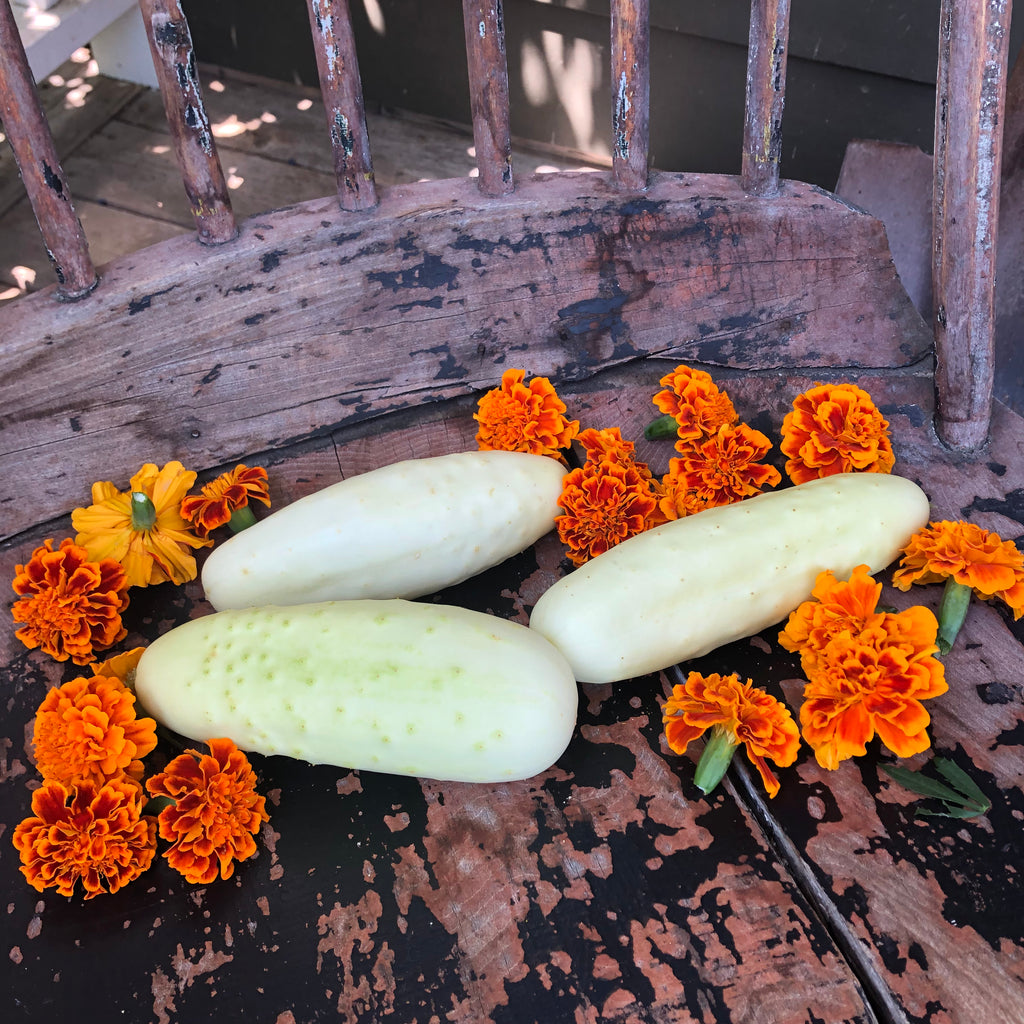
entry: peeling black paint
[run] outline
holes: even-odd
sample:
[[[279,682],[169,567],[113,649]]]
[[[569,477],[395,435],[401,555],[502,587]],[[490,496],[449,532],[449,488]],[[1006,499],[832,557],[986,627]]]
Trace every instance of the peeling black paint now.
[[[287,250],[276,249],[262,256],[260,262],[260,270],[264,273],[270,273],[279,266],[281,258],[287,254]]]
[[[266,318],[267,314],[263,313],[257,313],[250,316],[245,317],[243,322],[247,326],[254,326],[263,322]]]
[[[202,377],[200,383],[203,385],[212,383],[220,377],[223,368],[223,364],[218,362],[215,366]]]
[[[152,300],[162,295],[168,294],[174,290],[174,286],[147,294],[136,299],[130,301],[128,307],[128,315],[132,316],[151,308]]]
[[[417,288],[452,291],[459,287],[458,280],[459,268],[446,262],[439,256],[426,251],[418,264],[398,271],[386,271],[372,272],[367,275],[367,281],[379,284],[386,289],[396,293],[402,289]]]
[[[65,192],[63,179],[59,171],[54,169],[44,160],[42,164],[43,178],[46,185],[53,193],[63,200],[67,200],[68,196]]]

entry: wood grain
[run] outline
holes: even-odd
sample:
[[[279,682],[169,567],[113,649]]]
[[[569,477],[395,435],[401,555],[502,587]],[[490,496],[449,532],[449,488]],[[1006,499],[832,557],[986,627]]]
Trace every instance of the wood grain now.
[[[237,228],[225,178],[216,149],[196,68],[196,59],[190,30],[178,0],[140,0],[143,19],[163,102],[165,115],[200,243],[218,245],[235,238]]]
[[[933,283],[935,310],[937,429],[947,445],[966,451],[978,451],[986,444],[990,420],[994,372],[994,289],[999,212],[999,190],[1011,3],[1001,0],[973,5],[943,0],[940,17],[938,83],[935,128],[935,166],[933,200]]]
[[[163,451],[182,450],[197,470],[395,409],[471,394],[492,385],[506,365],[521,365],[559,380],[579,379],[650,354],[736,367],[912,365],[928,353],[931,341],[895,275],[880,223],[808,186],[790,183],[776,200],[751,200],[730,177],[657,175],[643,199],[623,198],[605,174],[568,174],[527,182],[499,202],[486,199],[468,180],[439,181],[385,191],[378,210],[345,214],[328,200],[304,203],[246,222],[237,241],[213,248],[177,238],[104,267],[102,287],[75,308],[55,304],[45,290],[0,309],[6,352],[0,395],[0,468],[6,488],[0,500],[0,536],[72,508],[82,497],[65,472],[69,464],[87,479],[123,478]]]

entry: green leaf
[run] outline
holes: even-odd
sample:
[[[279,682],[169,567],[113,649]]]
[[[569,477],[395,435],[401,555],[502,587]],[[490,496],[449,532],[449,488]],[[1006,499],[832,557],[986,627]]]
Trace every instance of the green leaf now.
[[[971,807],[954,807],[947,804],[947,810],[943,811],[932,810],[925,808],[919,808],[915,809],[915,813],[922,816],[926,816],[945,817],[959,819],[966,819],[977,815],[983,812]]]
[[[879,765],[884,771],[905,788],[921,796],[959,803],[963,801],[962,795],[939,781],[911,770],[895,766]]]
[[[908,790],[926,798],[939,800],[946,808],[942,811],[925,808],[916,808],[915,813],[928,816],[939,816],[955,818],[968,818],[985,813],[991,808],[991,802],[966,772],[949,759],[935,756],[933,760],[935,768],[949,782],[950,786],[921,772],[895,766],[880,764],[880,768],[898,783]]]
[[[946,778],[948,782],[963,794],[971,802],[987,811],[991,806],[991,802],[970,776],[954,762],[946,758],[934,757],[935,768]]]

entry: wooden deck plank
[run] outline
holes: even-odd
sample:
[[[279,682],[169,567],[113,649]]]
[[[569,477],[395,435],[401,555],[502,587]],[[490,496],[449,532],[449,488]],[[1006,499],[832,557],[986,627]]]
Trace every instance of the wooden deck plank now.
[[[80,1002],[91,979],[116,967],[120,984],[91,992],[90,1007],[111,1016],[135,1005],[192,1019],[259,1006],[306,1021],[329,1008],[351,1022],[390,1016],[413,1024],[446,1018],[471,1022],[583,1020],[643,1024],[652,1020],[870,1024],[875,1020],[856,978],[749,815],[723,791],[706,800],[693,788],[689,763],[662,754],[656,697],[665,683],[652,676],[630,688],[584,687],[578,737],[553,769],[522,783],[477,786],[390,777],[275,758],[254,759],[273,814],[261,837],[261,852],[228,883],[191,889],[163,863],[100,907],[32,891],[20,878],[11,844],[0,844],[0,874],[10,898],[4,933],[18,966],[11,995],[31,1011],[45,994],[48,1011]],[[337,477],[408,456],[461,449],[474,430],[469,406],[450,417],[372,433],[354,428],[309,446],[269,465],[275,501],[289,500]],[[2,821],[15,823],[26,811],[33,772],[24,731],[47,686],[79,673],[21,648],[8,629],[0,637],[0,664],[8,700],[0,711],[3,760]],[[565,565],[557,540],[550,535],[537,548],[439,597],[524,621],[536,595]],[[126,649],[207,608],[193,585],[134,591]],[[0,575],[10,575],[41,534],[0,550]],[[202,961],[209,984],[178,984],[183,972]],[[50,957],[57,948],[63,965],[56,981]],[[67,521],[49,526],[58,538]],[[88,926],[90,943],[75,942]]]
[[[62,160],[91,135],[114,117],[143,90],[141,86],[100,75],[94,61],[84,51],[77,54],[55,73],[37,87],[58,153]],[[4,217],[9,209],[24,198],[25,193],[10,146],[0,144],[0,217]]]
[[[142,250],[168,239],[191,233],[191,229],[167,219],[145,216],[87,200],[76,200],[76,208],[94,258],[100,267],[133,252]],[[0,284],[10,287],[10,295],[0,286],[0,295],[12,299],[56,285],[56,277],[40,236],[35,218],[26,198],[3,216],[3,230],[0,234]]]

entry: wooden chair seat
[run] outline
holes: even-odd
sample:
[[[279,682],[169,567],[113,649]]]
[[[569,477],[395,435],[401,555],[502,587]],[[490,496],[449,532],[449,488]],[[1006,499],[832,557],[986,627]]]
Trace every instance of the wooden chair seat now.
[[[612,0],[613,168],[517,178],[511,159],[502,13],[498,0],[463,0],[479,176],[377,188],[346,0],[308,0],[335,163],[337,193],[236,222],[206,117],[188,27],[176,3],[141,0],[196,232],[94,268],[5,3],[0,6],[0,111],[60,283],[0,308],[0,560],[8,577],[44,537],[61,536],[91,480],[125,480],[145,461],[178,459],[207,476],[239,460],[269,466],[275,506],[388,461],[474,447],[473,402],[512,365],[549,377],[586,427],[619,426],[657,473],[666,470],[671,446],[641,440],[660,376],[682,361],[710,368],[749,417],[776,433],[794,395],[818,380],[854,379],[871,393],[891,423],[898,469],[927,490],[935,518],[969,518],[1012,539],[1023,533],[1021,418],[992,399],[993,277],[1009,3],[942,2],[935,161],[934,324],[924,322],[898,279],[881,222],[820,188],[779,178],[789,0],[753,0],[742,174],[730,176],[648,170],[647,0]],[[156,1020],[253,1011],[281,1024],[333,1014],[350,1021],[905,1021],[1024,1020],[1020,902],[1021,629],[1002,608],[978,604],[946,666],[952,690],[933,711],[933,746],[966,764],[994,799],[981,823],[915,819],[912,796],[886,780],[876,751],[832,773],[803,757],[770,804],[739,757],[724,788],[706,799],[692,786],[692,764],[663,747],[658,702],[683,670],[615,686],[583,686],[578,738],[551,772],[522,783],[474,788],[268,760],[260,765],[274,807],[262,854],[235,882],[193,896],[166,875],[120,895],[113,915],[36,894],[22,883],[9,847],[1,853],[19,1006],[77,1008],[91,996],[107,1020],[144,1002]],[[525,621],[540,592],[569,566],[551,535],[533,550],[442,598]],[[8,630],[0,641],[7,693],[5,781],[27,772],[21,732],[61,667],[24,651]],[[707,671],[737,671],[799,702],[800,665],[769,632],[714,653]],[[172,623],[208,611],[197,583],[163,595],[152,587],[137,600],[132,639],[144,644]],[[27,799],[20,781],[2,805],[9,830]],[[126,980],[97,998],[96,969]],[[937,599],[885,591],[895,605]]]

